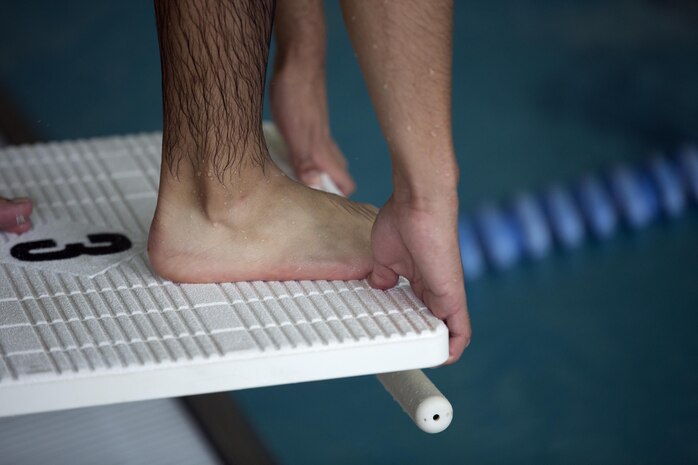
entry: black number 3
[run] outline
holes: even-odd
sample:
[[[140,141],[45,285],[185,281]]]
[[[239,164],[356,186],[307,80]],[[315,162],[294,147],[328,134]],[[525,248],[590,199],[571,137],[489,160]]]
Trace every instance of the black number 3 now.
[[[13,257],[19,260],[32,262],[43,261],[69,259],[83,255],[98,255],[115,254],[130,249],[132,245],[131,241],[123,235],[116,233],[87,234],[88,241],[94,246],[87,246],[81,243],[74,243],[66,244],[64,249],[45,252],[35,252],[38,250],[57,247],[57,243],[51,239],[21,243],[17,244],[11,248],[10,252]]]

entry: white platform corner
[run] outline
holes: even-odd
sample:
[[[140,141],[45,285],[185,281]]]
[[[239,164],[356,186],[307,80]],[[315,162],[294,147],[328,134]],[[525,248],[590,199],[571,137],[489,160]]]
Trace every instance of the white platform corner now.
[[[362,281],[251,282],[180,286],[152,274],[144,248],[156,198],[161,138],[159,133],[14,147],[0,149],[0,197],[30,196],[35,202],[33,231],[20,236],[0,232],[0,416],[76,407],[412,369],[438,365],[448,357],[448,330],[413,294],[406,280],[390,291],[375,291]],[[66,244],[83,244],[71,249]]]

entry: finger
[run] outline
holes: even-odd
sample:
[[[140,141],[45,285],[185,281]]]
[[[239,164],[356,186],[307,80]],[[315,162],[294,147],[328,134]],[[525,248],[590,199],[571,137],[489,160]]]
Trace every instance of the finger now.
[[[414,293],[420,300],[424,300],[424,285],[422,280],[421,277],[417,276],[416,278],[410,281],[411,287]]]
[[[471,328],[464,287],[460,285],[452,285],[444,292],[436,295],[431,288],[425,288],[424,302],[434,315],[445,322],[449,331],[449,357],[446,364],[453,363],[458,360],[470,340],[471,332]]]
[[[336,144],[332,143],[331,146],[332,160],[334,161],[324,168],[346,197],[350,195],[356,190],[356,185],[348,170],[348,165],[344,156],[339,148]]]
[[[341,168],[333,164],[327,167],[325,171],[330,177],[344,195],[347,196],[351,195],[356,189],[356,185],[354,181],[346,169]]]
[[[449,357],[445,364],[451,364],[457,361],[460,357],[465,349],[469,345],[471,338],[471,327],[467,311],[462,311],[450,316],[446,320],[446,324],[449,329]]]
[[[290,155],[290,159],[293,171],[297,179],[304,184],[310,187],[316,188],[320,188],[321,184],[320,175],[322,171],[309,153],[300,150],[295,147],[289,146]]]
[[[31,200],[27,198],[20,198],[18,199],[10,200],[0,199],[0,230],[13,232],[19,227],[20,230],[27,226],[21,226],[28,223],[29,223],[33,205]]]
[[[4,230],[0,229],[0,231],[11,233],[18,234],[22,234],[28,231],[32,228],[32,224],[31,220],[16,226]]]
[[[315,156],[311,153],[301,151],[295,147],[290,147],[291,155],[291,160],[294,172],[299,181],[310,187],[318,189],[322,189],[322,181],[319,175],[324,172],[328,174],[332,181],[337,186],[344,196],[348,196],[355,191],[356,187],[355,183],[346,169],[346,162],[343,156],[335,144],[326,144],[324,148],[317,152]]]
[[[398,275],[391,269],[381,264],[374,262],[374,267],[368,277],[368,282],[371,287],[384,290],[394,287],[397,283],[398,279]]]
[[[322,189],[322,181],[321,172],[312,168],[311,170],[305,171],[298,174],[298,177],[301,182],[307,186],[316,189]]]

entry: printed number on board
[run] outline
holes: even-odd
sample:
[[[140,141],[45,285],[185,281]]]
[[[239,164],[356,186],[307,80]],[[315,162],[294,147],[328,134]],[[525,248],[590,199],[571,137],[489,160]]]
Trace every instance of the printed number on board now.
[[[132,247],[132,243],[126,236],[116,233],[101,233],[97,234],[88,234],[87,238],[91,245],[86,245],[82,243],[74,243],[66,244],[64,248],[59,250],[43,251],[45,249],[49,249],[57,247],[57,243],[51,239],[42,240],[20,243],[13,246],[10,251],[12,257],[19,260],[31,262],[68,259],[77,257],[83,255],[103,255],[119,253],[127,250]]]

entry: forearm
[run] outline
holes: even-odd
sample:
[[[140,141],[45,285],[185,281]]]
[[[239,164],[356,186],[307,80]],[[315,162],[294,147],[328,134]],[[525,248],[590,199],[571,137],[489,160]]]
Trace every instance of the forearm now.
[[[318,78],[324,81],[325,49],[325,24],[322,0],[277,0],[275,18],[275,27],[277,47],[275,66],[278,69],[291,65],[303,66],[306,71],[312,71],[313,78]]]
[[[380,124],[389,146],[393,163],[395,195],[414,203],[428,202],[450,196],[455,201],[458,172],[453,149],[451,129],[451,85],[452,1],[391,0],[383,2],[367,0],[343,0],[342,5],[346,23],[368,86]]]

